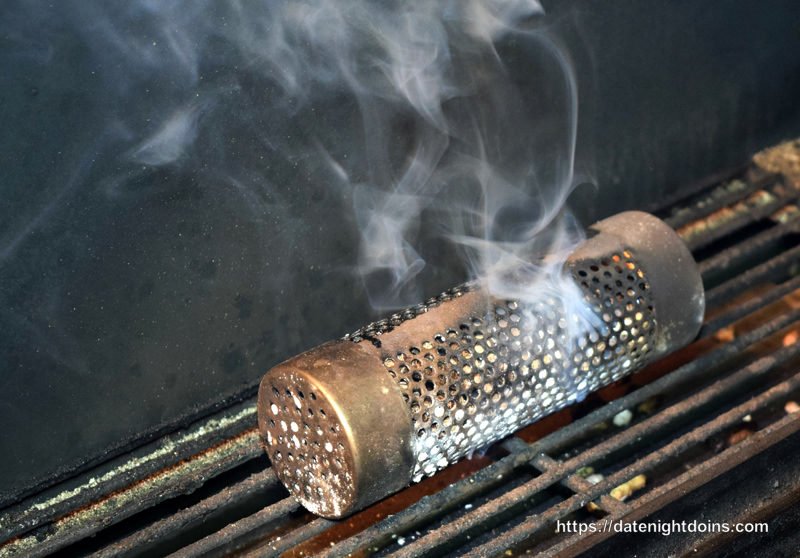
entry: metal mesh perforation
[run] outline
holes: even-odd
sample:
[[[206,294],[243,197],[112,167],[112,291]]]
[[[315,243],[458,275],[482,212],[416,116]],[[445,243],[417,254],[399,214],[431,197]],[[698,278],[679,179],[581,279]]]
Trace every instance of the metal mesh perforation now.
[[[340,513],[341,502],[351,500],[354,494],[352,457],[345,447],[346,442],[342,426],[327,399],[300,375],[278,385],[273,381],[268,402],[269,408],[266,439],[277,473],[282,481],[303,503],[312,512],[322,514]]]
[[[382,319],[369,324],[352,333],[345,335],[343,339],[358,343],[364,340],[368,340],[376,346],[381,347],[380,336],[391,331],[404,322],[414,318],[441,304],[459,297],[466,293],[476,289],[478,285],[476,282],[470,282],[450,289],[437,296],[431,298],[425,302],[402,310]]]
[[[414,448],[416,459],[413,476],[417,480],[545,415],[584,397],[587,393],[622,377],[641,365],[653,344],[655,320],[647,279],[629,250],[595,262],[572,264],[571,271],[595,317],[588,328],[585,317],[570,315],[561,301],[549,297],[522,309],[516,301],[496,302],[484,315],[467,317],[447,330],[438,332],[401,352],[384,355],[384,366],[400,388],[411,413],[415,435]]]

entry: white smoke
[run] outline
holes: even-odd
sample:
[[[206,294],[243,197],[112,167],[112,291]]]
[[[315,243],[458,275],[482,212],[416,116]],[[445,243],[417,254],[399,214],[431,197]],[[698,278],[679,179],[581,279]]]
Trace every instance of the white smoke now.
[[[463,248],[475,277],[483,278],[494,295],[526,299],[525,287],[507,273],[510,266],[527,265],[541,253],[564,253],[579,239],[576,226],[541,234],[561,217],[571,187],[577,112],[577,91],[569,63],[544,33],[525,29],[544,10],[537,1],[502,0],[383,2],[307,0],[272,4],[262,30],[247,8],[236,13],[248,18],[247,33],[230,36],[259,63],[275,72],[288,99],[313,104],[315,97],[344,89],[356,96],[365,132],[365,151],[369,171],[365,181],[352,182],[344,161],[334,159],[326,148],[320,150],[332,173],[351,187],[361,241],[358,271],[364,279],[374,308],[387,309],[411,304],[423,294],[412,286],[426,263],[419,246],[421,214],[427,210],[436,214],[442,230],[434,231],[454,249]],[[508,38],[532,45],[543,54],[541,78],[555,82],[541,85],[554,92],[547,101],[523,100],[497,46]],[[537,142],[517,146],[520,135],[504,128],[516,127],[534,137],[546,137],[551,144],[537,154]],[[398,118],[406,122],[403,139],[392,126]],[[409,147],[399,158],[393,153],[406,143]],[[533,115],[525,104],[541,103]],[[561,270],[556,263],[542,268]]]
[[[436,0],[371,2],[364,0],[279,0],[268,2],[164,2],[140,0],[119,6],[80,2],[62,12],[65,22],[31,1],[28,15],[18,6],[19,21],[8,21],[10,39],[36,36],[30,26],[47,31],[66,25],[81,36],[96,62],[96,79],[105,80],[118,99],[148,99],[149,82],[156,75],[164,99],[144,122],[116,115],[122,152],[133,170],[106,180],[108,194],[119,195],[137,173],[197,160],[202,145],[205,164],[245,199],[263,200],[230,162],[223,128],[226,117],[258,127],[266,157],[282,157],[293,169],[306,166],[327,177],[339,196],[352,201],[355,220],[361,235],[357,269],[374,307],[383,310],[411,304],[430,294],[419,291],[417,279],[432,259],[459,252],[474,277],[482,279],[495,297],[534,300],[543,289],[561,293],[569,287],[561,276],[561,262],[581,236],[564,207],[575,181],[573,168],[577,119],[577,88],[570,61],[539,23],[544,10],[536,0]],[[270,93],[268,103],[239,107],[237,69],[259,76]],[[341,98],[354,103],[359,122],[327,122],[321,112]],[[23,45],[31,55],[54,57],[51,44]],[[209,88],[203,85],[219,73],[231,76]],[[316,117],[312,127],[295,120]]]
[[[131,154],[133,160],[146,165],[158,166],[174,162],[183,155],[196,138],[198,121],[201,111],[198,105],[194,104],[177,110],[166,119],[152,136],[144,140]]]

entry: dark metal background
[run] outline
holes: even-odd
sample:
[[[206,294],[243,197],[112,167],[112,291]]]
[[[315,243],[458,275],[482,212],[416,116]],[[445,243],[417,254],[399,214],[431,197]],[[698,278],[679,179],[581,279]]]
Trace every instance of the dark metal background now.
[[[175,93],[176,83],[160,80],[129,96],[115,95],[109,84],[93,77],[97,66],[81,37],[69,34],[67,27],[29,28],[13,17],[22,5],[9,2],[0,7],[0,19],[18,26],[0,35],[0,255],[0,505],[220,407],[222,402],[250,395],[263,370],[290,355],[359,326],[372,317],[358,282],[347,269],[355,261],[357,241],[349,200],[338,197],[316,175],[299,173],[287,160],[265,151],[257,140],[257,127],[276,125],[275,115],[267,114],[251,126],[223,130],[228,136],[224,150],[202,145],[181,171],[123,169],[124,186],[107,195],[120,145],[103,133],[119,112],[146,118],[151,108]],[[676,185],[689,185],[743,164],[756,149],[800,133],[800,3],[789,1],[705,3],[616,0],[602,2],[545,2],[549,20],[574,63],[580,89],[578,159],[600,187],[579,189],[573,204],[586,222],[628,208],[646,208],[675,196]],[[226,59],[224,50],[206,66],[207,87],[241,86],[227,95],[220,118],[235,121],[262,101],[269,84]],[[243,162],[256,171],[241,180],[276,184],[280,197],[261,200],[260,211],[215,176],[215,161]],[[424,279],[428,294],[464,281],[463,269],[448,266],[430,269]],[[353,106],[343,105],[304,125],[316,130],[337,129]],[[533,99],[538,84],[527,81],[524,52],[513,63],[513,74]],[[43,56],[20,59],[14,51],[20,36],[41,48]],[[69,3],[56,3],[53,20],[81,18],[81,11]]]

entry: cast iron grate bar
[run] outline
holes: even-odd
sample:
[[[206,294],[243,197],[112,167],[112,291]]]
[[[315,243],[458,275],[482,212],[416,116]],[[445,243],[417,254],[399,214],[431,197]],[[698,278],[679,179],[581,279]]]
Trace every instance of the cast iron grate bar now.
[[[44,524],[23,535],[10,539],[0,546],[0,555],[23,555],[29,558],[47,555],[70,544],[84,539],[115,523],[151,508],[166,500],[189,493],[201,486],[209,479],[260,456],[261,451],[256,429],[250,429],[187,459],[166,467],[140,480],[135,481],[125,488],[99,498],[91,504],[77,507],[51,523]],[[25,517],[36,519],[32,514],[36,509],[34,504],[33,510],[25,513]],[[45,512],[52,511],[45,507]]]
[[[706,292],[706,299],[707,307],[714,307],[744,292],[749,288],[768,281],[780,280],[789,275],[800,258],[800,246],[796,246],[769,260],[752,268],[733,279],[729,280]]]
[[[306,541],[324,532],[335,524],[331,521],[321,518],[316,518],[304,526],[285,536],[280,537],[280,540],[272,541],[268,547],[269,551],[266,555],[263,548],[257,548],[247,555],[248,557],[259,558],[266,556],[279,556],[291,550]]]
[[[269,468],[253,474],[243,481],[226,487],[219,492],[203,500],[192,506],[154,522],[146,527],[108,546],[96,554],[96,558],[110,558],[126,554],[153,544],[190,524],[200,521],[210,513],[226,507],[254,492],[278,486],[279,482],[273,470]],[[280,512],[284,516],[293,509],[286,509],[286,504]],[[259,516],[264,521],[269,514],[263,514]],[[295,503],[294,509],[299,509],[299,503]],[[280,502],[289,502],[287,498]]]
[[[712,333],[716,332],[753,313],[760,309],[769,305],[792,293],[800,288],[800,274],[792,279],[780,284],[757,298],[751,298],[722,315],[706,322],[702,327],[698,338],[705,338]]]
[[[81,477],[81,482],[66,483],[57,490],[53,489],[0,511],[0,542],[23,533],[77,510],[99,504],[106,497],[129,490],[137,489],[137,483],[150,479],[149,488],[141,486],[136,497],[117,504],[113,512],[115,518],[120,519],[153,505],[157,500],[188,492],[200,483],[203,476],[210,478],[262,455],[254,425],[256,412],[255,403],[234,405],[224,413],[211,417],[174,434],[166,436],[137,452],[132,452],[125,458],[119,458]],[[158,478],[170,475],[170,469],[181,481],[172,483],[166,493],[158,487]],[[192,474],[181,475],[177,468],[192,469]]]
[[[592,484],[580,475],[572,473],[563,479],[560,483],[575,493],[586,493],[590,491]],[[603,494],[596,503],[599,509],[605,512],[622,513],[628,510],[629,506],[623,502],[614,498],[607,494]],[[561,466],[559,462],[545,454],[541,454],[531,461],[531,464],[542,473],[546,473]],[[504,447],[511,449],[513,451],[523,451],[525,442],[516,436],[507,441]]]
[[[747,199],[741,201],[728,212],[718,217],[712,215],[689,224],[677,230],[692,251],[704,248],[721,239],[769,216],[790,203],[796,201],[800,192],[794,188],[779,186],[773,188],[760,190]]]
[[[754,236],[745,241],[728,248],[701,262],[698,267],[705,280],[711,273],[718,273],[726,269],[740,264],[744,261],[757,255],[759,251],[766,249],[790,235],[800,233],[800,210],[785,222],[781,223]]]
[[[259,537],[263,536],[262,532],[267,530],[274,526],[285,522],[290,513],[300,508],[299,503],[293,498],[284,498],[278,502],[228,525],[210,537],[206,537],[191,544],[172,554],[176,558],[187,558],[193,556],[207,556],[224,549],[225,553],[236,551],[250,544]]]
[[[789,415],[758,432],[746,440],[730,448],[693,468],[672,481],[660,486],[639,498],[634,513],[608,516],[608,521],[621,520],[632,521],[643,517],[676,499],[682,494],[718,476],[768,447],[800,430],[800,420],[795,416]],[[608,537],[611,533],[602,533],[594,537],[574,537],[548,548],[542,556],[573,556],[588,549],[601,540]],[[800,374],[793,377],[791,381],[781,383],[759,397],[756,402],[762,405],[774,399],[784,396],[800,387]],[[725,417],[729,423],[734,423],[761,406],[753,403],[743,405],[728,412],[729,417]],[[476,551],[475,556],[485,556],[493,553],[489,544]],[[744,517],[745,522],[750,517]],[[620,474],[618,478],[625,477]]]
[[[671,211],[663,220],[674,229],[679,229],[690,223],[701,219],[719,210],[735,204],[758,190],[772,186],[781,179],[776,174],[764,174],[749,180],[733,179],[703,192],[682,203],[678,202],[678,208]]]

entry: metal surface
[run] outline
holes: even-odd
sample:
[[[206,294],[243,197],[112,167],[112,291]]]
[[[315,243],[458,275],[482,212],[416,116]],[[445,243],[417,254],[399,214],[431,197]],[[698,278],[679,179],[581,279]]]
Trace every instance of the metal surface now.
[[[15,509],[26,518],[0,547],[0,555],[42,555],[58,549],[71,556],[97,552],[117,556],[157,555],[182,549],[183,556],[227,555],[234,551],[255,556],[363,555],[367,554],[458,555],[477,550],[500,554],[558,549],[567,555],[607,546],[592,538],[560,538],[553,533],[555,519],[595,520],[582,506],[593,499],[600,509],[629,519],[649,513],[675,499],[658,513],[661,519],[691,519],[693,511],[679,505],[716,475],[722,481],[744,466],[737,464],[766,448],[796,439],[800,415],[784,413],[784,401],[800,399],[796,334],[800,334],[797,234],[790,232],[769,243],[749,241],[784,222],[780,211],[759,221],[757,226],[729,231],[723,239],[694,254],[708,271],[704,278],[710,296],[705,323],[698,342],[568,410],[557,413],[508,439],[500,450],[462,462],[343,521],[330,521],[302,512],[298,502],[279,489],[262,513],[242,513],[232,504],[263,484],[247,476],[195,502],[177,493],[204,489],[227,468],[261,467],[265,472],[261,479],[273,478],[252,433],[254,401],[241,427],[251,445],[232,463],[212,446],[201,452],[192,442],[175,437],[168,453],[149,462],[158,469],[131,469],[131,477],[118,476],[115,484],[91,483],[92,475],[84,476],[79,494],[59,508],[52,498],[22,501]],[[741,501],[727,514],[738,521],[765,521],[796,501],[795,493],[771,499],[762,492],[752,493],[733,483]],[[609,496],[608,487],[636,471],[646,471],[648,487],[622,503]],[[781,478],[796,478],[795,459],[773,458],[768,469],[744,470],[750,477],[761,475],[770,486]],[[192,518],[203,518],[215,507],[226,514],[230,528],[187,529]],[[716,187],[661,213],[665,218],[684,213],[684,207],[709,207]],[[605,484],[588,486],[576,466],[587,462],[607,476]],[[710,538],[700,542],[706,555],[725,555],[729,539]],[[197,430],[219,438],[220,449],[237,436],[210,423]],[[744,197],[765,185],[752,186],[753,169],[740,177]],[[611,420],[624,410],[634,411],[628,427],[613,427]],[[146,489],[149,496],[141,501],[112,496]],[[728,435],[744,428],[753,434],[733,444]],[[736,254],[737,267],[726,271],[723,254]],[[242,409],[221,413],[220,424],[232,424],[227,418],[241,415]],[[206,457],[207,468],[176,467]],[[706,218],[708,214],[694,209],[684,224]],[[648,551],[648,540],[640,537],[634,541],[640,554]],[[621,546],[608,556],[632,553],[632,547]],[[2,515],[2,527],[14,527],[8,515]],[[778,495],[792,484],[780,482]],[[778,524],[770,523],[770,533],[780,531]],[[734,205],[740,200],[734,196],[725,202]],[[150,506],[150,511],[125,518]],[[684,541],[676,534],[670,541]]]
[[[592,236],[573,251],[555,281],[535,275],[527,279],[543,293],[534,301],[513,301],[493,299],[478,283],[450,291],[425,304],[363,328],[341,341],[326,344],[277,366],[265,375],[259,394],[259,425],[271,460],[281,481],[310,511],[326,517],[343,517],[451,464],[547,414],[584,399],[586,395],[637,370],[654,357],[671,352],[692,339],[700,328],[704,309],[702,282],[691,255],[675,232],[653,216],[639,212],[625,212],[591,226]]]
[[[259,425],[265,446],[278,476],[287,488],[312,512],[328,517],[340,517],[406,485],[413,458],[406,431],[409,419],[398,388],[384,371],[374,375],[367,373],[382,365],[365,345],[340,342],[327,344],[296,357],[265,376],[259,392]]]

